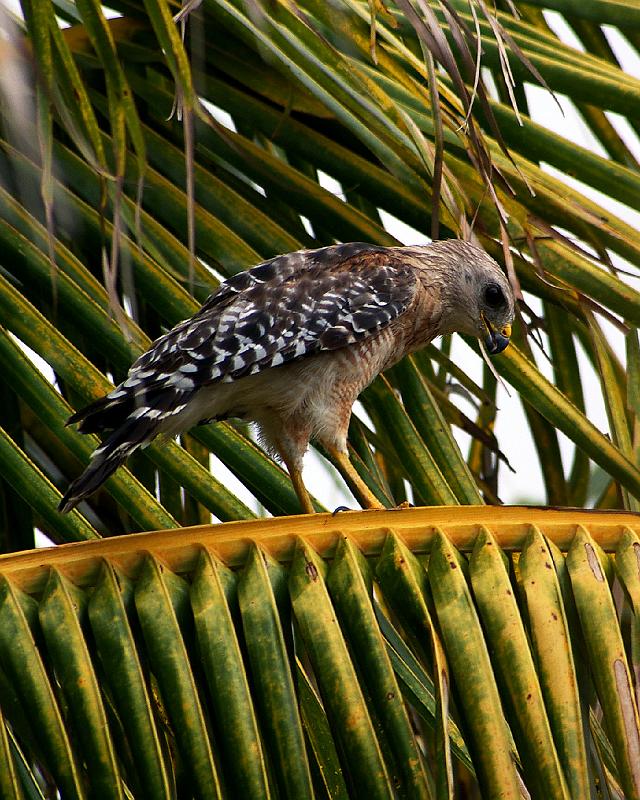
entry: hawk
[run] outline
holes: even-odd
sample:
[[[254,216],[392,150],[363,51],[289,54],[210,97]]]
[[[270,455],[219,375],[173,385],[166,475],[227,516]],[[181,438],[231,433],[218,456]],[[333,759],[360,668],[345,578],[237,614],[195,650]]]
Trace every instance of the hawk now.
[[[499,353],[508,345],[515,305],[510,284],[496,262],[478,247],[460,240],[445,240],[425,246],[385,247],[362,243],[341,244],[278,256],[222,282],[196,314],[156,340],[133,364],[125,381],[104,397],[73,415],[68,423],[79,423],[80,433],[110,432],[93,454],[87,469],[70,485],[59,506],[64,513],[94,491],[136,450],[159,435],[172,437],[200,423],[235,418],[256,422],[264,446],[285,463],[304,512],[314,513],[302,476],[302,460],[311,439],[322,445],[349,480],[364,506],[381,507],[350,463],[347,453],[347,432],[353,404],[362,390],[381,372],[441,334],[460,332],[482,338],[490,355]]]

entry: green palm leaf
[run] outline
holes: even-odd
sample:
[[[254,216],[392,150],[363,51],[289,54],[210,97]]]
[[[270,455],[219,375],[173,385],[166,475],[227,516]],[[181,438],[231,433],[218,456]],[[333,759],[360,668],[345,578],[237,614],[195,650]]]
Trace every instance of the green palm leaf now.
[[[373,796],[453,797],[454,780],[478,787],[482,797],[520,797],[524,785],[533,797],[582,798],[594,790],[599,773],[587,755],[596,743],[615,758],[601,763],[611,793],[621,786],[625,798],[640,797],[636,752],[640,726],[630,669],[636,657],[625,632],[635,625],[637,571],[628,560],[640,545],[637,516],[621,512],[552,511],[475,506],[456,520],[453,508],[351,513],[258,521],[147,534],[0,557],[0,674],[10,679],[14,700],[0,680],[6,737],[16,731],[33,772],[48,775],[66,796],[214,796],[358,797],[363,785]],[[17,795],[26,780],[9,746],[7,783]],[[614,607],[611,585],[615,577],[626,587],[628,600]],[[593,681],[578,679],[587,654]],[[604,731],[589,714],[598,708],[603,715]],[[614,564],[595,541],[619,554]]]

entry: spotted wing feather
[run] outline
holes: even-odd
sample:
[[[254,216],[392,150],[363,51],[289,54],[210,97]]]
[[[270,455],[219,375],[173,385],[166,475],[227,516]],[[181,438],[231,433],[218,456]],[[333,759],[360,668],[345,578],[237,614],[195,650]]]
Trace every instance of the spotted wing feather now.
[[[141,406],[153,408],[166,402],[165,390],[174,390],[178,399],[202,386],[220,381],[228,382],[323,351],[347,346],[384,328],[408,307],[415,293],[415,274],[410,268],[380,257],[385,251],[370,245],[353,243],[280,256],[229,279],[209,298],[199,312],[161,337],[131,367],[128,378],[106,397],[71,418],[71,422],[80,421],[82,432],[96,432],[117,423],[119,416],[113,406],[134,410]],[[374,256],[377,262],[373,266],[366,256]]]
[[[327,273],[319,269],[280,284],[253,287],[244,291],[226,305],[219,316],[197,320],[183,332],[175,344],[184,353],[184,362],[176,369],[199,384],[221,381],[228,382],[320,352],[343,347],[369,336],[385,327],[405,310],[413,295],[413,275],[407,271],[400,275],[396,268],[380,267],[368,274],[354,274],[344,271]]]

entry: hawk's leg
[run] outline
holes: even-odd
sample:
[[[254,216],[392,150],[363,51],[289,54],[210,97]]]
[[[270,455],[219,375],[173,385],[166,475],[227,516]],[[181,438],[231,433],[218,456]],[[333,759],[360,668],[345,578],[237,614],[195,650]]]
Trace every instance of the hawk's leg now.
[[[262,428],[263,439],[272,444],[284,462],[301,506],[302,513],[316,514],[309,492],[304,483],[302,475],[303,459],[309,443],[310,427],[307,421],[291,419],[286,422],[270,420],[270,425],[263,423]]]
[[[311,498],[302,478],[302,469],[301,465],[295,461],[290,461],[283,453],[283,458],[291,479],[293,486],[301,505],[302,513],[307,513],[312,514],[316,513]]]
[[[331,446],[324,446],[328,454],[341,472],[358,500],[365,508],[378,509],[384,509],[384,506],[372,492],[362,479],[353,466],[350,461],[347,453],[338,449],[335,445]]]

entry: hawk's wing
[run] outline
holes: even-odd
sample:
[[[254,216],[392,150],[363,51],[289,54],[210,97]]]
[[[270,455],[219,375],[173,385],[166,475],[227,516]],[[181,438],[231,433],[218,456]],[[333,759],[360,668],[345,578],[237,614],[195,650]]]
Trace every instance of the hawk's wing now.
[[[195,386],[218,381],[228,382],[326,350],[343,347],[378,332],[405,311],[413,298],[417,280],[412,269],[394,261],[385,249],[357,243],[280,256],[228,280],[209,298],[198,313],[159,339],[132,367],[127,383],[138,378],[146,382],[181,380],[183,386],[192,381]]]
[[[73,415],[68,422],[79,422],[81,432],[96,432],[118,427],[129,414],[146,409],[158,420],[182,407],[192,393],[201,387],[218,381],[228,382],[326,350],[341,348],[375,334],[404,312],[412,301],[416,288],[415,273],[386,249],[362,243],[352,243],[279,256],[227,280],[209,298],[198,312],[158,339],[131,367],[127,379],[106,396]]]

